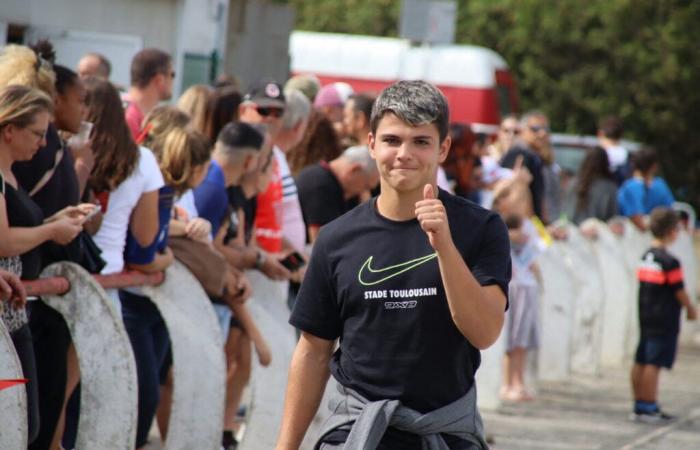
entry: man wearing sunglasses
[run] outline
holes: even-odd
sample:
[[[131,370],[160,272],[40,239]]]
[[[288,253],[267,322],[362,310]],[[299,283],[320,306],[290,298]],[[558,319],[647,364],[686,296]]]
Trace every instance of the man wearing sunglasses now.
[[[543,163],[538,153],[546,148],[549,144],[549,121],[544,113],[537,111],[531,111],[522,116],[520,124],[520,136],[503,157],[500,166],[513,169],[518,159],[522,157],[524,166],[528,169],[532,176],[529,188],[532,198],[533,213],[544,222],[548,222],[544,205],[544,190]]]

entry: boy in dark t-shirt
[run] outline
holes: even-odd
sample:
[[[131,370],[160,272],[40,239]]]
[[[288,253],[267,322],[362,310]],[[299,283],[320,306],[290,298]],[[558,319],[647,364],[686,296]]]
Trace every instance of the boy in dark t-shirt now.
[[[332,411],[315,448],[326,449],[344,443],[345,448],[420,449],[429,441],[460,450],[485,448],[482,425],[476,406],[474,375],[480,363],[480,350],[492,345],[500,332],[507,303],[506,295],[510,272],[509,242],[505,226],[496,214],[436,188],[437,165],[445,159],[451,142],[447,135],[448,113],[446,99],[436,87],[421,81],[401,81],[384,90],[374,105],[369,147],[381,177],[381,194],[324,226],[320,231],[289,323],[303,331],[291,363],[283,421],[276,449],[297,449],[317,409],[330,373],[339,384],[331,397]],[[336,339],[340,345],[334,353]]]
[[[684,288],[682,269],[678,260],[666,251],[667,246],[674,242],[678,233],[679,215],[668,207],[658,207],[650,214],[650,229],[654,238],[651,248],[645,252],[637,272],[640,284],[638,301],[639,309],[640,339],[631,376],[635,401],[632,420],[648,423],[658,423],[674,419],[661,411],[657,403],[659,372],[662,367],[671,369],[675,358],[679,327],[681,308],[686,307],[688,320],[695,320],[697,313]]]

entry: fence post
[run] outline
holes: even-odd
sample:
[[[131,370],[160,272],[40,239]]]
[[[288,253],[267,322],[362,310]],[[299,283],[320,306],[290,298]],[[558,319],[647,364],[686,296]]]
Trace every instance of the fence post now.
[[[8,450],[25,450],[28,444],[27,440],[28,432],[26,388],[23,383],[0,391],[0,448]],[[0,379],[23,379],[23,374],[20,361],[17,355],[9,333],[0,319]],[[11,307],[7,304],[3,307]]]
[[[209,299],[194,276],[180,262],[175,262],[166,271],[165,281],[157,286],[144,286],[143,291],[159,309],[168,329],[172,348],[174,389],[168,433],[164,448],[168,450],[187,450],[191,449],[218,450],[220,446],[224,412],[226,365],[219,324]]]
[[[80,414],[76,448],[89,449],[132,450],[135,442],[137,411],[137,379],[136,368],[130,342],[122,321],[104,290],[90,274],[75,263],[62,262],[50,265],[42,273],[42,277],[66,277],[71,285],[70,291],[61,296],[53,295],[43,296],[42,300],[62,315],[67,324],[78,355],[81,377],[81,391]]]

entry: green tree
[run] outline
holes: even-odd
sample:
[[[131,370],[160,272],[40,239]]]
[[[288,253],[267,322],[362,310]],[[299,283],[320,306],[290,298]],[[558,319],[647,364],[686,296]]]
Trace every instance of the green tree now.
[[[494,49],[506,58],[518,81],[522,110],[538,108],[550,115],[555,131],[590,134],[595,132],[597,120],[604,115],[613,114],[623,118],[626,126],[626,136],[654,146],[659,152],[664,173],[680,199],[689,201],[700,208],[700,44],[700,2],[683,0],[558,0],[458,0],[457,42],[481,45]],[[297,9],[298,28],[306,30],[392,36],[396,35],[401,2],[397,0],[290,0]]]

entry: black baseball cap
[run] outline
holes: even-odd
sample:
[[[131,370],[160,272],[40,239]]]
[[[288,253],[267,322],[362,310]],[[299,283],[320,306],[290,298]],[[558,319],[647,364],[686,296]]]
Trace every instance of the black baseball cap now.
[[[251,102],[263,107],[274,107],[285,108],[286,100],[284,95],[282,86],[271,78],[264,78],[253,83],[249,88],[243,99],[243,102]]]

